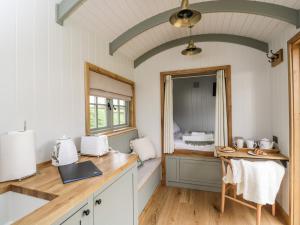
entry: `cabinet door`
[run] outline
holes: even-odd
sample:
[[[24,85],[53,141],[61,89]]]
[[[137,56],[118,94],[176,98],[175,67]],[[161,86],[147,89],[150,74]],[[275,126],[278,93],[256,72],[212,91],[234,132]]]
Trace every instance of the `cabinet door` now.
[[[85,206],[80,209],[65,221],[61,224],[64,225],[91,225],[93,220],[93,213],[88,204],[85,205]]]
[[[219,161],[205,160],[191,160],[181,159],[180,162],[180,167],[179,178],[181,182],[190,182],[194,183],[196,182],[208,185],[220,184],[221,180],[222,180],[221,171],[221,166]]]
[[[116,181],[101,193],[94,198],[94,225],[134,225],[134,199],[133,174],[132,172],[128,172]]]

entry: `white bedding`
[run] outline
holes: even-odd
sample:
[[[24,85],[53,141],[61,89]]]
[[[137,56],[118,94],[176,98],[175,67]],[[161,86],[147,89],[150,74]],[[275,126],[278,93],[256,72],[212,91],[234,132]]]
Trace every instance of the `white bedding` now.
[[[195,142],[200,141],[214,141],[214,137],[212,133],[205,133],[193,132],[190,134],[184,134],[182,137],[183,141],[191,141]]]
[[[215,148],[214,144],[208,145],[199,146],[201,145],[186,144],[181,138],[177,138],[175,139],[174,140],[175,149],[183,149],[187,150],[204,151],[209,151],[214,152]]]

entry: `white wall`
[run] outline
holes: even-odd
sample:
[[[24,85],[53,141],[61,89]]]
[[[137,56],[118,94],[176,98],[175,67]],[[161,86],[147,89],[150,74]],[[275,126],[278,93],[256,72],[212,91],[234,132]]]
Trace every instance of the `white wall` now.
[[[108,41],[103,40],[95,34],[78,27],[73,21],[67,21],[63,27],[55,24],[55,0],[3,0],[0,6],[0,25],[1,29],[0,42],[0,63],[1,67],[0,80],[0,103],[1,107],[0,118],[0,134],[9,131],[23,128],[23,121],[27,120],[28,128],[36,130],[37,140],[37,156],[38,162],[48,160],[55,139],[65,134],[77,139],[84,134],[85,123],[84,104],[84,62],[87,61],[132,79],[133,77],[132,61],[120,56],[111,57],[108,53]]]
[[[134,74],[136,83],[137,101],[137,125],[141,134],[150,136],[160,154],[161,149],[160,136],[160,72],[165,71],[192,68],[197,68],[213,66],[228,65],[232,65],[232,82],[233,136],[242,136],[246,138],[254,138],[271,137],[271,104],[270,75],[268,71],[269,66],[264,53],[244,46],[226,43],[197,43],[204,49],[200,55],[192,57],[181,56],[180,51],[186,46],[177,47],[161,53],[151,58],[135,69]]]
[[[270,69],[271,86],[272,100],[272,124],[272,133],[279,137],[279,148],[285,155],[289,155],[289,107],[288,84],[288,62],[287,41],[300,31],[290,27],[283,31],[281,36],[274,37],[274,38],[270,43],[270,49],[276,51],[283,47],[284,53],[284,62],[275,67]],[[279,202],[282,205],[287,213],[289,209],[289,191],[288,172],[288,168],[287,170],[278,197]]]

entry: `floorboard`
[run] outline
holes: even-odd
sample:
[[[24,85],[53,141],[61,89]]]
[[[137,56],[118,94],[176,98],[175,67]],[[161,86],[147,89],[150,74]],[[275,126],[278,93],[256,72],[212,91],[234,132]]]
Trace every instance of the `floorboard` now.
[[[186,189],[161,186],[157,190],[144,210],[139,219],[139,225],[256,225],[256,215],[254,210],[253,210],[230,201],[226,201],[225,213],[221,216],[218,210],[220,199],[220,194],[218,193],[208,192]],[[262,225],[285,225],[277,217],[273,217],[271,214],[270,208],[264,207],[262,215]]]

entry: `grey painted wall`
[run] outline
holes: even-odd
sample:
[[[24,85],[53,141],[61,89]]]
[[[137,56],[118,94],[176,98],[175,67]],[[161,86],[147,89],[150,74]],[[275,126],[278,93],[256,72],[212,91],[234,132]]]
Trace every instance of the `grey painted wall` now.
[[[215,76],[205,76],[207,77],[202,77],[182,79],[175,79],[173,83],[174,84],[173,88],[174,114],[174,119],[181,129],[185,131],[214,131],[215,121],[215,101],[216,97],[213,96],[213,83],[217,81]],[[193,85],[194,82],[199,82],[199,88],[194,88]]]

